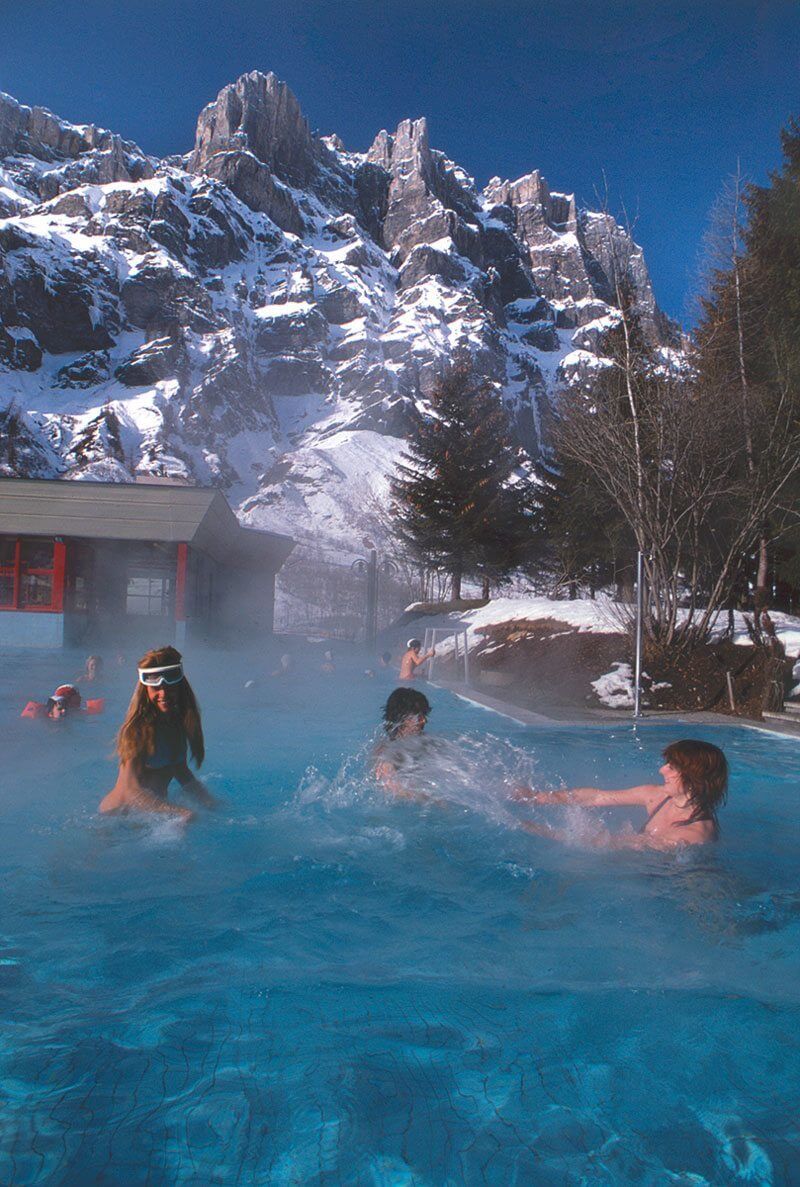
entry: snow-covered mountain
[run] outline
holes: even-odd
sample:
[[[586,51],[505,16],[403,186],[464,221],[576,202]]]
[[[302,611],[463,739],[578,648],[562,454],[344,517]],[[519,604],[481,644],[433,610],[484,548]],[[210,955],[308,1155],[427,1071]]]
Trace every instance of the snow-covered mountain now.
[[[610,260],[621,255],[629,261],[641,319],[651,337],[666,345],[676,333],[657,308],[641,251],[610,215],[577,209],[573,195],[552,192],[537,171],[511,182],[493,179],[481,193],[461,167],[430,146],[426,120],[404,120],[392,135],[382,130],[366,153],[348,152],[337,137],[313,135],[291,90],[273,75],[251,72],[225,88],[199,115],[193,151],[160,161],[109,131],[71,123],[0,94],[0,473],[108,480],[158,474],[223,485],[245,521],[348,544],[387,495],[387,482],[413,419],[426,414],[426,397],[447,363],[466,354],[499,387],[530,455],[539,453],[548,401],[557,384],[579,381],[590,369],[605,366],[603,339],[616,320]]]

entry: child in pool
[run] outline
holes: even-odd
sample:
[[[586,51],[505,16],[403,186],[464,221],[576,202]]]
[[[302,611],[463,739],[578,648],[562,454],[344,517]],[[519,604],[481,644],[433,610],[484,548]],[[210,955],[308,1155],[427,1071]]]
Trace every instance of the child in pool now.
[[[134,810],[164,813],[188,820],[194,815],[190,809],[168,802],[168,787],[173,778],[178,780],[184,792],[204,807],[214,807],[216,802],[204,785],[190,772],[187,762],[187,743],[195,766],[200,767],[204,757],[204,741],[199,706],[183,671],[181,655],[173,646],[150,650],[139,662],[137,687],[117,739],[117,751],[120,761],[118,778],[114,787],[100,803],[99,810],[104,813]]]
[[[702,741],[689,739],[669,744],[663,752],[664,764],[659,771],[664,783],[642,785],[625,789],[605,791],[593,787],[551,792],[537,792],[529,788],[518,789],[516,797],[541,805],[574,804],[597,807],[640,805],[650,814],[640,832],[633,834],[610,834],[602,829],[590,842],[598,847],[670,849],[677,846],[703,844],[717,840],[719,833],[717,809],[725,803],[727,793],[728,767],[724,754],[718,747]],[[530,822],[523,822],[521,827],[533,833],[561,841],[568,841],[569,837],[564,831]]]
[[[68,707],[65,697],[54,693],[47,701],[45,708],[46,715],[49,719],[61,721],[65,719],[68,711]]]
[[[426,802],[430,797],[413,791],[406,787],[400,776],[400,769],[404,766],[412,766],[420,756],[414,752],[413,745],[407,751],[403,746],[403,740],[419,738],[423,734],[431,708],[428,698],[418,690],[406,688],[397,688],[390,695],[384,708],[384,731],[387,737],[377,745],[375,753],[375,775],[387,790],[399,798]]]
[[[100,683],[102,679],[104,666],[102,656],[94,654],[88,656],[85,662],[85,666],[83,671],[77,678],[76,683]]]

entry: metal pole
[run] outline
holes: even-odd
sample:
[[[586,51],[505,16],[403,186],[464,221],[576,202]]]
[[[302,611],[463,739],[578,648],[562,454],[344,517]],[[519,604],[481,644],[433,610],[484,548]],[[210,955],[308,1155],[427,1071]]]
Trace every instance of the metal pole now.
[[[634,713],[634,718],[640,717],[641,693],[642,654],[643,598],[643,552],[637,551],[637,594],[636,617],[635,664]]]
[[[464,660],[464,682],[465,686],[469,686],[469,663],[468,640],[468,633],[466,627],[463,632]]]
[[[374,651],[376,642],[377,630],[377,552],[373,548],[369,553],[369,557],[367,569],[367,598],[366,621],[366,643],[368,648]]]

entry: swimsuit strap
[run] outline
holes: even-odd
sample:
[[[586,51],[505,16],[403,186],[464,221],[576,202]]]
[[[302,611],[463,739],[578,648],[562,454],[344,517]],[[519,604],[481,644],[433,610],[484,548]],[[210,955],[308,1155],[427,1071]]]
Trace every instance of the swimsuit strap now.
[[[667,795],[650,814],[641,831],[644,832],[655,817],[672,797],[671,795]]]
[[[694,820],[686,820],[674,822],[676,825],[683,826],[693,823],[707,822],[712,824],[718,832],[718,826],[717,821],[711,816],[698,817]],[[655,817],[672,797],[671,795],[667,795],[650,814],[641,831],[644,833],[649,825]]]

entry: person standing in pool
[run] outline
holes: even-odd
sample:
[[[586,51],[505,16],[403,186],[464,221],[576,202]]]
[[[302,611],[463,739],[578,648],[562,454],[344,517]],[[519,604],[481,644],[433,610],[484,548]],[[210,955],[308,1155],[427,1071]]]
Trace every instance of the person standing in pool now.
[[[99,805],[100,812],[150,811],[189,819],[194,815],[190,809],[168,802],[168,787],[173,778],[179,782],[184,792],[201,805],[212,808],[216,802],[204,785],[190,771],[187,762],[187,747],[196,766],[201,767],[205,752],[200,710],[192,689],[184,674],[181,654],[172,646],[148,651],[139,662],[137,687],[117,737],[117,751],[120,763],[117,783]]]
[[[639,833],[610,834],[605,830],[600,830],[590,842],[597,847],[670,849],[678,846],[702,844],[718,840],[719,830],[717,814],[727,797],[728,765],[723,752],[715,745],[697,740],[689,739],[668,744],[663,753],[664,763],[659,771],[664,783],[641,785],[625,789],[604,791],[593,787],[550,792],[538,792],[528,788],[517,789],[516,798],[543,805],[572,804],[594,807],[640,805],[648,811],[648,818]],[[530,822],[523,822],[521,828],[562,842],[571,839],[564,831]]]
[[[406,653],[402,657],[399,676],[399,680],[410,681],[414,679],[420,666],[435,655],[435,647],[423,655],[420,654],[422,645],[419,639],[413,638],[408,640]]]

